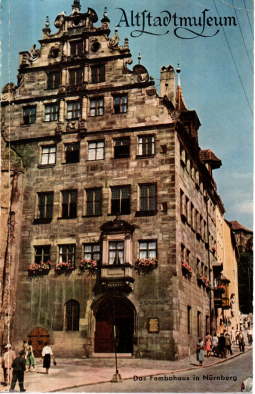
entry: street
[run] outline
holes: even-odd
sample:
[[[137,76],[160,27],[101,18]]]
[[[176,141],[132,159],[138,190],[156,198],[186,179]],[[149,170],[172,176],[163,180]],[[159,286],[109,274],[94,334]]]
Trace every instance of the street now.
[[[244,354],[223,363],[209,367],[180,373],[159,375],[155,376],[144,377],[134,376],[133,379],[124,380],[120,383],[107,383],[87,385],[72,389],[62,390],[68,392],[240,392],[241,381],[252,374],[252,352],[250,351]]]

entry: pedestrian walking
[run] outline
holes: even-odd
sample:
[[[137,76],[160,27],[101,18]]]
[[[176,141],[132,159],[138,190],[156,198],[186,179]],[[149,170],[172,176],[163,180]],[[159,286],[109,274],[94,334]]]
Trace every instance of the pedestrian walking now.
[[[232,349],[231,345],[232,346],[231,338],[228,332],[227,332],[225,336],[225,342],[226,354],[229,353],[230,353],[231,356],[233,354]]]
[[[218,349],[219,353],[223,359],[224,358],[226,357],[225,339],[225,337],[223,333],[222,332],[219,338],[218,345]]]
[[[247,332],[248,344],[251,345],[253,341],[252,330],[250,329],[249,328]]]
[[[56,365],[55,357],[54,356],[51,346],[48,344],[47,344],[43,347],[42,351],[43,363],[43,368],[47,369],[45,373],[47,374],[49,373],[49,369],[51,365],[51,356],[53,359],[54,365]]]
[[[204,349],[206,353],[206,356],[209,357],[211,353],[212,347],[212,337],[207,331],[205,338],[205,342]]]
[[[240,332],[238,331],[236,331],[236,336],[235,337],[236,341],[236,345],[239,345],[239,336]]]
[[[14,350],[12,350],[12,348],[11,344],[8,344],[5,346],[6,350],[3,356],[3,362],[4,380],[4,385],[10,384],[12,377],[12,364],[15,358],[16,358],[16,354]]]
[[[216,332],[215,332],[212,337],[212,351],[214,355],[218,355],[218,336],[216,334]]]
[[[17,380],[18,380],[20,389],[20,392],[24,392],[26,391],[24,388],[24,374],[26,367],[25,355],[24,350],[23,350],[19,352],[19,356],[15,358],[15,359],[12,364],[13,370],[13,375],[11,383],[10,392],[12,392],[14,391]]]
[[[199,338],[197,345],[197,359],[199,362],[200,366],[204,365],[203,364],[204,358],[204,340],[203,342],[202,338]]]
[[[35,358],[33,352],[32,342],[30,340],[27,345],[26,362],[26,366],[28,371],[36,370],[35,369]]]
[[[244,336],[242,331],[240,331],[239,336],[239,346],[240,352],[244,352],[245,350],[245,343]]]

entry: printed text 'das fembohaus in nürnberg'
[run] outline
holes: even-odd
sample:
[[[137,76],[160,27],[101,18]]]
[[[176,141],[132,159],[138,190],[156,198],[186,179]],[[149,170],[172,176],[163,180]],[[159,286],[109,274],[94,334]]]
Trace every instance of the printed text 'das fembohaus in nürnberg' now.
[[[167,10],[162,10],[158,16],[154,16],[149,10],[137,11],[132,10],[128,11],[121,8],[117,8],[121,13],[119,21],[116,26],[117,28],[126,27],[134,27],[138,28],[134,30],[129,34],[133,37],[139,37],[144,34],[157,35],[165,35],[170,33],[170,30],[166,30],[162,32],[158,29],[172,26],[174,35],[179,38],[184,39],[193,39],[198,37],[202,37],[206,38],[215,36],[219,33],[220,27],[237,26],[237,19],[233,16],[215,16],[208,14],[211,11],[208,9],[204,9],[199,16],[178,16],[176,12],[172,13]]]

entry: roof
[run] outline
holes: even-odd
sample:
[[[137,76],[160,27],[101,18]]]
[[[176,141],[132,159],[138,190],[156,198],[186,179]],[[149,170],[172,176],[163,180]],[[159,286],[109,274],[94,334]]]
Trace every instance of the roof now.
[[[199,155],[201,161],[205,162],[209,162],[211,165],[211,166],[213,169],[221,167],[222,163],[220,159],[214,154],[214,152],[209,149],[205,150],[200,150]]]
[[[243,231],[251,233],[253,233],[253,231],[244,226],[237,221],[231,221],[229,222],[233,231]]]

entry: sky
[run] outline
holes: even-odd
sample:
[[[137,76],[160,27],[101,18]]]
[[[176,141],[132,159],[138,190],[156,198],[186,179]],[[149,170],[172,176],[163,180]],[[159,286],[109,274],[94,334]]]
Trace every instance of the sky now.
[[[222,168],[214,170],[213,175],[225,207],[227,220],[236,220],[251,229],[253,225],[253,204],[252,200],[253,166],[253,70],[253,0],[99,0],[80,0],[83,13],[90,7],[96,11],[100,20],[106,6],[111,24],[111,35],[119,24],[118,33],[122,43],[125,37],[129,38],[129,45],[133,58],[133,65],[138,62],[139,53],[141,53],[141,61],[155,81],[156,87],[159,87],[160,68],[170,64],[175,67],[179,64],[181,69],[181,84],[187,109],[196,111],[201,123],[199,131],[199,144],[202,149],[211,149],[222,161]],[[42,36],[42,29],[47,15],[50,19],[52,33],[56,32],[54,21],[57,14],[63,11],[70,15],[73,0],[0,0],[1,14],[1,28],[2,45],[0,77],[1,87],[9,81],[16,82],[18,63],[18,52],[30,49]],[[202,17],[205,9],[206,16],[214,18],[219,22],[219,16],[236,17],[237,26],[207,26],[202,33],[202,27],[196,26],[190,27],[190,31],[182,29],[175,30],[180,24],[179,17]],[[142,13],[145,9],[152,17],[164,17],[169,26],[145,26],[146,33],[135,33],[134,30],[141,30],[141,26],[132,26],[131,14],[136,15],[138,12],[142,23]],[[211,25],[215,19],[210,19]],[[125,17],[121,8],[125,11]]]

